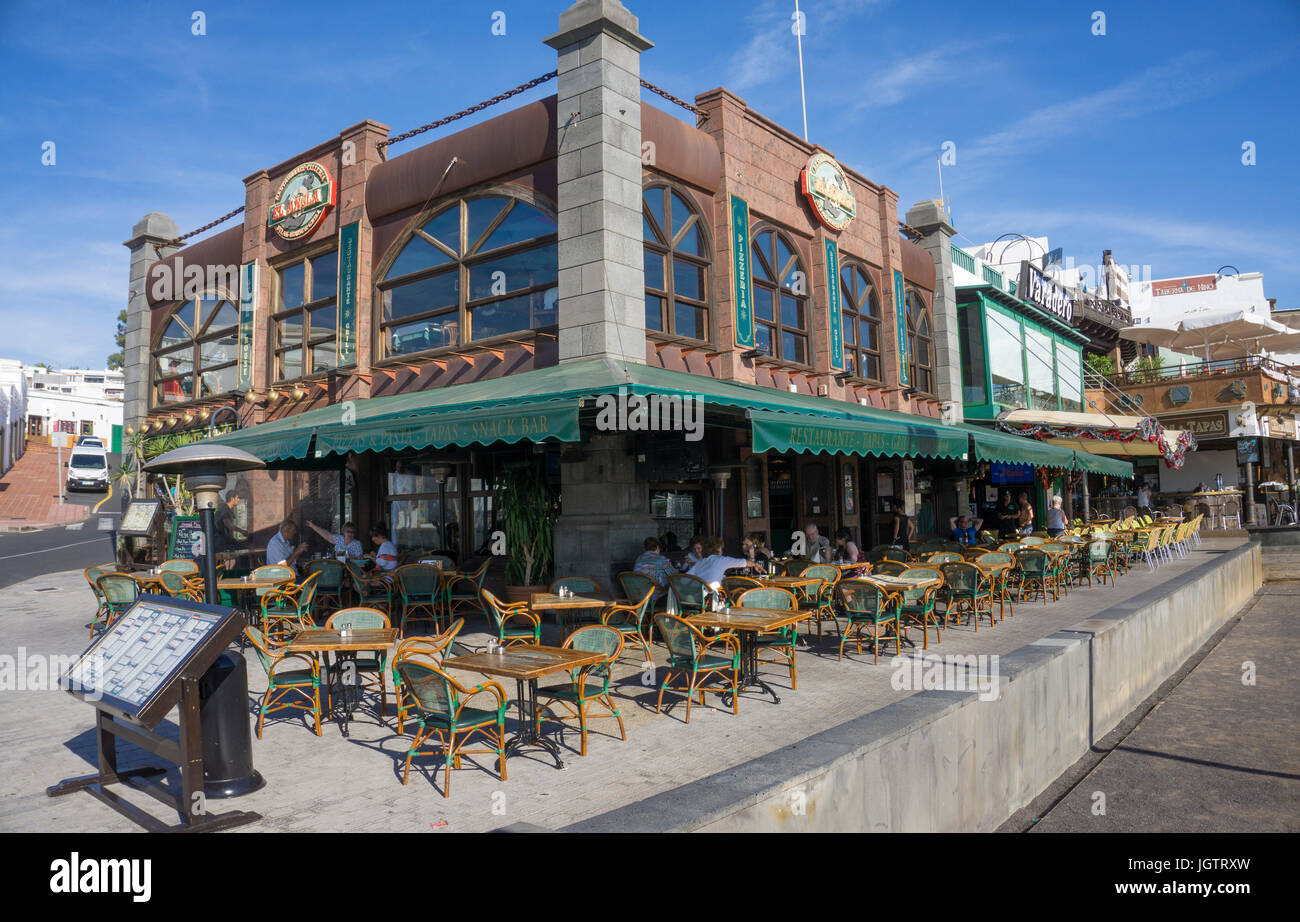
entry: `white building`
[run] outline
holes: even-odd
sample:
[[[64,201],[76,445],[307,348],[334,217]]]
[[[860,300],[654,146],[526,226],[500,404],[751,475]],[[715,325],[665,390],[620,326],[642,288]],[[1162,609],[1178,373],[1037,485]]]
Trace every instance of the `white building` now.
[[[124,374],[120,371],[72,369],[50,369],[25,365],[23,372],[27,380],[26,434],[31,438],[47,439],[54,432],[67,432],[75,436],[92,435],[102,438],[110,451],[120,450],[123,421]]]
[[[23,453],[25,446],[24,429],[27,404],[27,382],[22,365],[18,360],[0,359],[0,475],[6,473]]]

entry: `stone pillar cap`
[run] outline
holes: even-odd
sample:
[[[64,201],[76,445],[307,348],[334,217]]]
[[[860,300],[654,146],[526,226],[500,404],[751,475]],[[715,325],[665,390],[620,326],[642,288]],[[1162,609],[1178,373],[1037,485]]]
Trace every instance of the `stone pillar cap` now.
[[[618,0],[578,0],[561,14],[559,20],[559,32],[544,40],[545,44],[558,50],[568,47],[584,39],[601,32],[607,32],[619,38],[640,52],[652,48],[654,44],[639,34],[637,18]]]
[[[151,237],[166,240],[175,239],[179,234],[179,229],[175,222],[166,214],[154,211],[147,214],[132,227],[132,243],[142,237]]]
[[[927,234],[939,229],[952,236],[956,231],[949,221],[949,217],[942,207],[940,201],[931,199],[922,201],[915,204],[909,209],[905,217],[905,223]]]

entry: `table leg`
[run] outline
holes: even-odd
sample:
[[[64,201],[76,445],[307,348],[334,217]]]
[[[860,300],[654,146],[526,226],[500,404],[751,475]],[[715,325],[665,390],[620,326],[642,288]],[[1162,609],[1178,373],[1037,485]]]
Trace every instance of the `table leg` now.
[[[555,761],[557,770],[563,768],[559,747],[554,741],[546,739],[538,730],[536,721],[537,707],[537,680],[517,680],[519,731],[507,741],[504,747],[506,758],[517,754],[524,748],[539,748],[551,754]]]
[[[761,691],[772,696],[774,703],[779,704],[781,700],[773,688],[758,677],[758,656],[757,631],[741,631],[741,673],[737,692],[742,692],[748,688],[757,688]],[[729,690],[722,695],[722,703],[728,707],[732,705],[732,696]]]
[[[338,697],[331,692],[334,714],[339,723],[342,735],[347,738],[350,734],[350,723],[359,698],[359,685],[357,672],[355,667],[356,651],[337,651],[331,669],[331,687],[338,687]],[[344,666],[344,662],[351,662],[354,668],[347,670]],[[344,682],[346,673],[351,675],[352,682]]]

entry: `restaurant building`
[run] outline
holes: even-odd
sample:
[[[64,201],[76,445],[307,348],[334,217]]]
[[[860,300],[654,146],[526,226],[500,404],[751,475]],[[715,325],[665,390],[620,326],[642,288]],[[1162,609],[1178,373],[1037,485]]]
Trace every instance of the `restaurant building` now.
[[[557,489],[556,574],[608,575],[631,564],[647,535],[717,533],[734,552],[743,533],[760,532],[780,551],[809,522],[826,534],[843,525],[866,547],[890,538],[892,503],[903,502],[923,533],[941,530],[970,497],[968,473],[982,446],[1030,442],[962,426],[957,317],[950,295],[936,311],[936,290],[953,282],[931,251],[952,229],[900,230],[897,195],[717,88],[672,112],[642,102],[639,58],[651,46],[619,3],[582,1],[565,12],[548,44],[557,50],[556,93],[404,152],[391,149],[388,126],[367,120],[246,178],[242,222],[178,250],[174,223],[155,212],[133,232],[127,418],[160,449],[209,434],[265,458],[273,469],[237,478],[256,544],[284,515],[328,525],[387,523],[402,551],[446,550],[461,560],[486,552],[498,520],[492,485],[511,465],[534,465]]]

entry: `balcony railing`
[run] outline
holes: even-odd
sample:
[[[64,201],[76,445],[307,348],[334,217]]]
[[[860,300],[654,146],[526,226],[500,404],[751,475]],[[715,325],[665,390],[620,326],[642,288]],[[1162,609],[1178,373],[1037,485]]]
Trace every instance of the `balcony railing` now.
[[[1131,311],[1120,304],[1102,300],[1081,299],[1076,301],[1074,318],[1098,322],[1116,329],[1133,325]]]
[[[954,264],[962,267],[971,273],[975,273],[975,258],[970,254],[955,245],[951,245],[951,255]]]
[[[1215,375],[1239,375],[1259,371],[1278,376],[1283,380],[1300,374],[1300,367],[1283,365],[1273,360],[1258,356],[1250,356],[1245,358],[1226,360],[1217,360],[1187,363],[1167,364],[1159,368],[1145,368],[1122,372],[1106,376],[1105,380],[1115,385],[1129,385],[1148,384],[1180,379],[1200,378]]]

